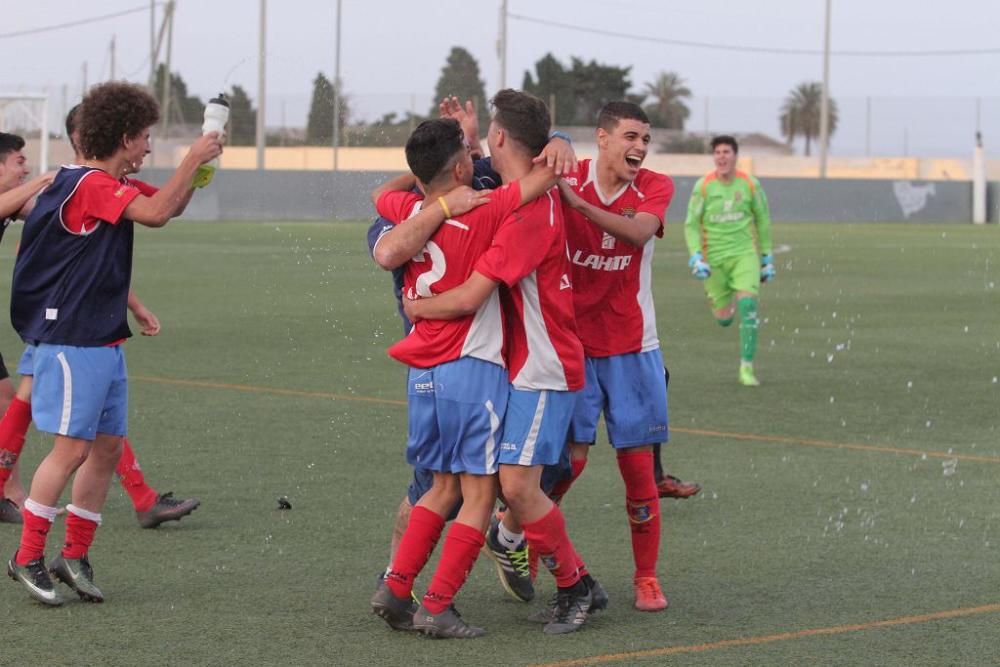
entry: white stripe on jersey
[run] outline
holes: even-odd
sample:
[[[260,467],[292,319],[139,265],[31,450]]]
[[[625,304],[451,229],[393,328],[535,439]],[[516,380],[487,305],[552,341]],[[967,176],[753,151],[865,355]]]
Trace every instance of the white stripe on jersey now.
[[[656,326],[656,319],[654,303],[652,293],[652,268],[655,240],[655,236],[649,239],[644,246],[640,263],[639,278],[639,288],[637,296],[637,301],[641,311],[643,320],[643,334],[641,350],[643,352],[659,349],[659,343]]]
[[[524,466],[528,466],[532,465],[537,442],[542,420],[545,410],[547,395],[547,391],[543,390],[538,393],[538,400],[532,422],[518,461],[518,465]]]
[[[564,391],[568,390],[564,368],[549,336],[542,313],[537,281],[537,272],[533,272],[517,283],[522,296],[523,316],[528,353],[524,365],[511,381],[515,388],[529,390],[550,389]]]
[[[498,289],[494,290],[477,311],[465,339],[460,356],[465,357],[472,357],[507,367],[502,355],[503,333],[503,323]]]

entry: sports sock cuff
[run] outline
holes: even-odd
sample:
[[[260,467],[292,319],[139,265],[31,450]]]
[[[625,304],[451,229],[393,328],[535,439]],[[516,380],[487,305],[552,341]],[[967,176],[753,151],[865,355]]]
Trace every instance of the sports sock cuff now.
[[[409,521],[414,523],[414,521],[424,523],[434,527],[443,527],[445,523],[445,518],[433,511],[421,505],[417,505],[412,508]]]
[[[500,521],[498,528],[498,536],[502,543],[513,546],[519,545],[524,540],[524,532],[514,533],[516,532],[511,531]]]
[[[100,526],[102,522],[102,517],[101,513],[96,513],[76,506],[70,503],[67,507],[67,512],[79,517],[93,522]]]
[[[475,546],[480,549],[485,542],[485,535],[481,530],[458,521],[453,521],[448,533],[449,538]]]
[[[55,519],[58,514],[58,507],[53,507],[45,506],[32,500],[31,498],[25,499],[24,509],[30,512],[36,516],[47,520],[51,523],[55,521]]]

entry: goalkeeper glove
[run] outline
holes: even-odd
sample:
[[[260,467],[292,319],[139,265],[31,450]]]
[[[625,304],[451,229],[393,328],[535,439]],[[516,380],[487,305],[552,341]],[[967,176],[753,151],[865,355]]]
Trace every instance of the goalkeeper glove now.
[[[775,278],[776,272],[772,255],[766,254],[761,257],[761,264],[760,279],[762,283],[772,282]]]
[[[692,274],[696,279],[703,280],[711,275],[711,270],[709,265],[705,262],[701,253],[696,251],[691,257],[688,264]]]

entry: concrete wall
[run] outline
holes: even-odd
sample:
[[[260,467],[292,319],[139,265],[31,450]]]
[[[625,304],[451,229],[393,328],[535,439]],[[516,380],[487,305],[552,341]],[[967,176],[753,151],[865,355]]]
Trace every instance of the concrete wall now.
[[[364,219],[373,216],[373,207],[369,198],[370,191],[396,173],[355,171],[344,172],[220,170],[211,185],[196,194],[184,217],[189,219],[296,220]],[[861,180],[829,179],[760,179],[770,201],[773,219],[777,221],[828,221],[851,222],[886,221],[967,223],[971,221],[971,182]],[[683,221],[690,192],[696,179],[692,177],[676,177],[676,193],[667,218],[674,223]],[[989,217],[994,224],[1000,218],[1000,183],[990,183]],[[155,184],[164,183],[171,173],[166,170],[144,170],[141,178]]]

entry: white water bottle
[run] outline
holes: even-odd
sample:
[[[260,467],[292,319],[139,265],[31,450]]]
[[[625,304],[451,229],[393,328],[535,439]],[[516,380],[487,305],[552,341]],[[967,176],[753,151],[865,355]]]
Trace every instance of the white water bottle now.
[[[230,106],[224,93],[220,93],[217,97],[211,99],[205,107],[203,125],[202,124],[203,135],[212,132],[218,132],[220,140],[224,139],[225,127],[229,120]],[[199,166],[193,181],[193,186],[197,188],[205,187],[212,181],[215,172],[219,165],[218,157],[208,162]]]

